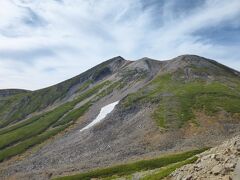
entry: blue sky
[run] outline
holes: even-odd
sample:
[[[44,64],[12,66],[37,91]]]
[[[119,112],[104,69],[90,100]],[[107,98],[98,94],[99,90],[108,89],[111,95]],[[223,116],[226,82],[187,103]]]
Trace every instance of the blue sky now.
[[[195,54],[216,60],[235,69],[240,70],[240,0],[234,0],[122,0],[11,0],[0,0],[0,88],[10,88],[39,89],[62,81],[72,77],[105,60],[120,55],[126,59],[133,60],[139,59],[146,56],[152,58],[162,60],[169,59],[184,54]]]

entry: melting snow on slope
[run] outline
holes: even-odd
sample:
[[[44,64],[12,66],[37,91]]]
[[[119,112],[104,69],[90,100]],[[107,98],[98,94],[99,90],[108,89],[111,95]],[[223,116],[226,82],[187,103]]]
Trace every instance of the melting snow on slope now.
[[[116,101],[101,108],[101,110],[97,117],[89,124],[80,130],[80,132],[89,128],[100,122],[102,120],[110,113],[114,110],[115,106],[120,102],[118,101]]]

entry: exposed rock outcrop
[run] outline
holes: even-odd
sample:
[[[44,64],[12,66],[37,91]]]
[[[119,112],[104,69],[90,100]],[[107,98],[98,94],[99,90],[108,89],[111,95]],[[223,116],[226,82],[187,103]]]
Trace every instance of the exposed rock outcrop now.
[[[240,178],[240,136],[238,136],[230,140],[226,141],[221,145],[211,149],[199,155],[198,154],[199,158],[194,164],[190,164],[186,165],[172,173],[168,179],[179,180],[196,180],[200,179],[213,180],[239,180]]]

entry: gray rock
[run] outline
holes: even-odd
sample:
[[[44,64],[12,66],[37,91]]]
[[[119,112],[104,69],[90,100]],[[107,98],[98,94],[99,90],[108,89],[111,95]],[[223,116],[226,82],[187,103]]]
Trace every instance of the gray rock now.
[[[193,176],[192,178],[192,175],[189,175],[181,179],[184,180],[192,180]]]
[[[236,149],[239,153],[240,151],[240,145],[237,145]]]
[[[229,171],[233,171],[236,165],[236,163],[226,163],[225,166],[225,170]]]
[[[220,156],[222,155],[216,154],[215,154],[214,158],[216,161],[220,161],[224,159]]]
[[[222,165],[217,165],[213,167],[211,171],[213,173],[211,174],[218,175],[222,172],[220,171],[224,171],[222,170],[224,169]]]

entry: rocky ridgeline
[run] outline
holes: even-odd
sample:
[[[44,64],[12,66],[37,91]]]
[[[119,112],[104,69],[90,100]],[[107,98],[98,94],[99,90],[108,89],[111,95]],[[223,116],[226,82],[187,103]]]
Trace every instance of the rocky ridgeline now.
[[[225,142],[221,145],[211,149],[197,156],[200,158],[193,164],[189,164],[182,167],[171,174],[168,179],[181,180],[193,180],[197,179],[220,180],[240,180],[240,136],[238,136],[234,138]]]

